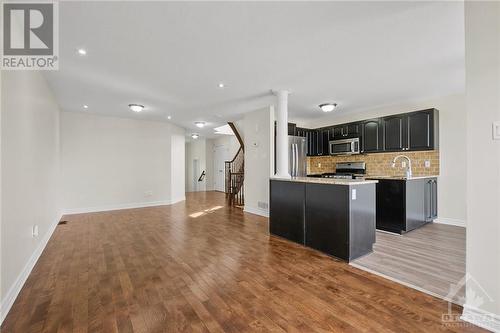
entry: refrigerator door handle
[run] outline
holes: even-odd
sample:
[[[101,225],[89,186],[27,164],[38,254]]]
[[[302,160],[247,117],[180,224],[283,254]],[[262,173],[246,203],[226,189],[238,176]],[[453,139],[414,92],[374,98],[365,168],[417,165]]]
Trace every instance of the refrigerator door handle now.
[[[297,177],[298,172],[297,171],[298,166],[299,162],[299,152],[297,148],[297,144],[295,143],[293,146],[293,147],[295,154],[295,163],[294,161],[295,166],[295,170],[293,172],[293,176],[296,177]]]
[[[292,161],[291,176],[294,177],[295,177],[296,160],[295,148],[295,144],[292,144]]]

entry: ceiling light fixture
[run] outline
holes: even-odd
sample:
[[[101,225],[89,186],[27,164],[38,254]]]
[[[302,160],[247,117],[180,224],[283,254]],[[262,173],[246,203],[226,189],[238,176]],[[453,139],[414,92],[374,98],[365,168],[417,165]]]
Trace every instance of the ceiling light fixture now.
[[[166,117],[168,118],[166,119],[171,120],[172,117],[170,115]]]
[[[218,84],[219,89],[220,88],[224,88],[225,86],[225,84],[221,82]]]
[[[85,109],[88,109],[90,107],[87,105],[83,105],[84,110]]]
[[[135,112],[141,112],[144,108],[144,106],[139,104],[130,104],[128,105],[131,110]]]
[[[192,133],[191,135],[192,139],[198,139],[199,138],[199,134],[195,133]]]
[[[78,54],[83,56],[87,54],[87,51],[85,49],[81,48],[77,50]]]
[[[337,106],[337,103],[323,103],[325,104],[320,104],[319,106],[323,112],[330,112],[334,110]]]
[[[195,121],[195,125],[199,128],[203,128],[205,126],[205,122],[201,121],[197,121],[196,123]]]

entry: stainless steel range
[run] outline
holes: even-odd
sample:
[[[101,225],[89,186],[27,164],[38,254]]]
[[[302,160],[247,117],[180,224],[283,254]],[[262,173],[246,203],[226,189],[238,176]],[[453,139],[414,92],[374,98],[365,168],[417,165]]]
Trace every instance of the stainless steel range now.
[[[366,170],[366,162],[343,162],[341,163],[336,163],[336,173],[324,173],[320,176],[323,178],[346,179],[352,179],[364,177]]]

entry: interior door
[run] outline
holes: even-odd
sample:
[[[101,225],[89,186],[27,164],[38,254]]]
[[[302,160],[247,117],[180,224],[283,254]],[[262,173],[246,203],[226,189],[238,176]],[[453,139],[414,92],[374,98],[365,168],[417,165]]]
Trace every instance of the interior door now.
[[[228,149],[226,145],[215,146],[214,151],[214,190],[224,192],[225,190],[225,163],[228,159]]]

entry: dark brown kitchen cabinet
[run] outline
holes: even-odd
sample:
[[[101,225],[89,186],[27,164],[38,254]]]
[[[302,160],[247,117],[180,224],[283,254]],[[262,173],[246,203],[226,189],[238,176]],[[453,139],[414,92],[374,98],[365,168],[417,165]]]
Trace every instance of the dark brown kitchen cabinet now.
[[[305,244],[305,227],[304,223],[305,205],[305,183],[285,181],[270,181],[270,222],[269,227],[270,233],[287,239],[300,244]]]
[[[376,186],[376,221],[377,229],[401,234],[415,229],[437,218],[437,178],[426,178],[422,179],[376,179],[379,181]]]
[[[358,123],[350,123],[348,124],[344,124],[338,125],[333,127],[333,139],[337,140],[339,139],[343,139],[353,137],[358,137],[360,134],[360,124]]]
[[[437,178],[425,179],[425,190],[424,194],[425,208],[425,221],[430,222],[437,218],[437,203],[438,205],[437,196]]]
[[[296,135],[302,137],[306,137],[306,133],[308,130],[308,129],[297,127],[296,130]]]
[[[438,148],[438,136],[439,130],[438,111],[435,109],[431,109],[427,110],[419,111],[406,114],[407,120],[407,139],[406,150],[430,150]]]
[[[271,235],[276,235],[347,261],[351,261],[372,251],[375,240],[375,218],[376,214],[375,191],[375,184],[355,185],[351,186],[332,184],[320,184],[270,179],[270,207],[269,230]]]
[[[370,119],[372,120],[367,120],[362,123],[361,148],[361,153],[379,152],[383,150],[382,143],[382,128],[380,119]]]
[[[316,155],[319,156],[329,155],[329,147],[330,129],[328,128],[323,128],[318,130],[317,129],[318,135],[318,143],[317,148]]]
[[[307,130],[306,133],[306,150],[307,156],[317,156],[318,154],[318,130]]]
[[[438,111],[434,109],[425,110],[385,117],[382,118],[383,130],[383,151],[412,151],[431,150],[437,148],[438,126]]]
[[[400,151],[405,150],[407,139],[406,141],[407,121],[406,116],[402,115],[397,115],[395,116],[385,117],[382,119],[383,129],[383,141],[384,151]]]

